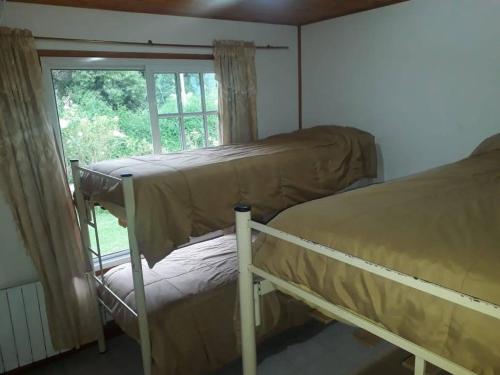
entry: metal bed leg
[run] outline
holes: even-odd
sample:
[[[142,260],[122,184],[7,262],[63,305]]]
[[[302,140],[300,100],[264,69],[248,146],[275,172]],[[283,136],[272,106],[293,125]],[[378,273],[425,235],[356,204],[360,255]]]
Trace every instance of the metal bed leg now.
[[[243,371],[243,375],[257,375],[257,364],[256,349],[254,305],[254,290],[253,275],[249,268],[252,263],[251,234],[250,221],[251,217],[250,206],[239,205],[235,207],[236,217],[236,229],[239,267],[239,296],[240,304],[241,336]]]
[[[426,369],[426,362],[421,358],[417,356],[415,356],[414,375],[425,375]]]
[[[91,246],[88,225],[88,219],[83,195],[81,191],[81,177],[79,167],[79,160],[70,160],[71,165],[77,209],[77,212],[79,220],[82,243],[90,265],[92,274],[94,271],[94,266],[90,250]],[[100,327],[98,333],[98,348],[100,353],[106,352],[106,345],[103,327],[104,323],[100,309],[99,302],[97,296],[97,287],[94,293]],[[95,286],[95,281],[87,277],[90,284]]]
[[[131,259],[135,296],[139,327],[141,351],[144,371],[144,375],[150,375],[152,362],[151,359],[151,346],[149,328],[147,316],[145,292],[143,277],[141,258],[139,251],[135,234],[135,201],[132,174],[122,174],[122,182],[126,213],[128,237],[131,255]]]
[[[254,294],[253,298],[254,302],[254,314],[255,326],[258,327],[261,325],[261,314],[260,297],[261,299],[260,283],[254,283]]]

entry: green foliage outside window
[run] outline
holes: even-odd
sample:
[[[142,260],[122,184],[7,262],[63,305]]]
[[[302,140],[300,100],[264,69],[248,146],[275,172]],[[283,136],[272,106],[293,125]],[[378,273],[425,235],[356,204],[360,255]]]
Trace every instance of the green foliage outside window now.
[[[147,96],[146,80],[143,71],[103,70],[53,70],[52,75],[65,158],[71,184],[72,180],[68,160],[79,159],[82,165],[88,165],[99,161],[137,155],[144,155],[153,153],[149,107]],[[187,114],[202,111],[201,91],[199,74],[179,74],[176,81],[176,74],[155,74],[156,101],[159,114],[179,114],[177,91],[181,93],[180,101],[184,112],[184,136],[187,149],[205,147],[205,137],[203,116]],[[128,245],[126,230],[118,226],[115,220],[107,211],[96,210],[97,221],[103,225],[101,243],[105,254],[125,249]],[[173,117],[159,119],[162,152],[175,152],[183,149],[180,125],[180,115]],[[204,87],[207,111],[217,111],[217,86],[214,75],[210,73],[204,75]],[[218,115],[209,114],[207,118],[207,146],[219,145]],[[178,91],[176,84],[180,85]]]
[[[84,166],[98,161],[134,155],[142,155],[152,153],[152,144],[148,105],[146,98],[146,85],[143,73],[138,71],[127,71],[57,70],[52,72],[61,132],[66,160],[79,159]]]

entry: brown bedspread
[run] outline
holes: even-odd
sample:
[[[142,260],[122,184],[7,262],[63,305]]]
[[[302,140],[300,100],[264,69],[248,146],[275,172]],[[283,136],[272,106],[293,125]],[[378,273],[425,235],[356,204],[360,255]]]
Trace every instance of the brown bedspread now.
[[[253,204],[255,218],[268,217],[292,205],[331,194],[364,177],[376,177],[376,153],[373,135],[349,127],[323,126],[271,137],[254,143],[227,146],[154,156],[137,157],[100,162],[90,166],[94,170],[115,176],[131,172],[134,176],[136,207],[136,232],[139,248],[151,266],[178,246],[188,242],[189,238],[231,226],[234,222],[233,206],[240,202]],[[124,219],[122,210],[116,209],[116,205],[124,205],[121,184],[108,186],[101,177],[84,173],[82,181],[82,190],[97,200],[117,216]]]
[[[500,305],[500,147],[491,148],[461,161],[406,178],[320,199],[296,206],[283,212],[270,222],[271,226],[313,241],[388,267]],[[500,321],[346,265],[274,238],[262,235],[257,239],[255,261],[257,266],[381,324],[393,332],[481,374],[500,374]]]
[[[228,235],[201,243],[191,245],[173,252],[151,269],[144,262],[143,267],[148,315],[152,345],[153,373],[157,375],[196,375],[215,370],[235,359],[239,356],[238,330],[239,324],[235,319],[237,295],[237,257],[235,235]],[[309,309],[283,294],[274,293],[265,296],[263,303],[263,323],[259,330],[259,338],[264,338],[290,327],[304,323],[308,316]],[[135,307],[135,298],[130,263],[113,268],[105,274],[105,281],[108,286],[131,306]],[[137,320],[121,305],[104,292],[103,296],[108,306],[112,306],[115,320],[126,333],[136,339],[139,338]]]

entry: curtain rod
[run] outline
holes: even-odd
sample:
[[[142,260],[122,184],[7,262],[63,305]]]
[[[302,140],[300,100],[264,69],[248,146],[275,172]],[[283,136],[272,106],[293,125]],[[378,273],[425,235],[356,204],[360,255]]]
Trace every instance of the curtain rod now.
[[[65,38],[57,37],[53,37],[35,36],[34,38],[37,40],[62,41],[69,42],[87,43],[100,44],[132,45],[140,46],[163,47],[190,48],[213,48],[213,45],[189,44],[162,43],[155,43],[150,40],[146,42],[138,42],[116,41],[99,40],[89,39]],[[265,49],[269,50],[282,49],[289,49],[289,46],[278,46],[266,45],[264,46],[256,46],[257,49]]]

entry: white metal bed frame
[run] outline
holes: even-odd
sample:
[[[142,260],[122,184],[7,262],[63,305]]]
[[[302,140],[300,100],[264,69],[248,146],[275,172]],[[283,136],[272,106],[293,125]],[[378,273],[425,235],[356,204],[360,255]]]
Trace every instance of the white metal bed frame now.
[[[74,183],[74,190],[83,245],[88,255],[88,259],[92,269],[87,276],[96,284],[96,304],[111,313],[111,309],[99,295],[99,286],[108,293],[114,299],[128,310],[132,315],[138,319],[141,351],[144,375],[150,375],[152,362],[151,353],[151,343],[146,308],[146,302],[141,259],[135,234],[135,203],[133,178],[132,174],[122,174],[119,178],[81,167],[78,160],[71,160],[71,166]],[[97,175],[112,183],[122,184],[124,199],[124,206],[126,217],[132,273],[135,296],[136,310],[129,305],[104,284],[104,272],[94,207],[97,202],[87,199],[83,194],[81,188],[81,172]],[[100,313],[100,330],[98,340],[99,351],[102,353],[106,351],[105,337],[103,332],[104,316]],[[95,234],[96,249],[92,249],[89,226],[93,229]],[[98,268],[94,266],[94,256],[98,259]]]
[[[388,268],[290,234],[251,220],[251,207],[244,205],[235,206],[236,221],[236,229],[239,265],[239,286],[242,344],[243,375],[257,375],[257,365],[255,329],[256,322],[260,321],[259,296],[265,293],[260,286],[263,282],[272,284],[282,291],[299,298],[311,305],[326,311],[371,333],[415,355],[414,375],[425,375],[426,363],[431,363],[448,372],[458,375],[473,375],[473,372],[456,363],[395,334],[379,325],[358,314],[310,293],[253,265],[252,261],[251,230],[254,229],[357,268],[380,276],[400,284],[405,285],[483,314],[500,319],[500,306],[494,304]]]
[[[235,206],[237,243],[239,264],[239,285],[243,371],[243,375],[257,375],[257,367],[255,327],[260,325],[260,297],[276,288],[353,324],[415,355],[414,375],[424,375],[427,362],[453,374],[462,375],[475,375],[472,371],[391,332],[379,325],[358,314],[312,294],[255,266],[252,262],[251,235],[252,228],[259,231],[352,266],[489,316],[500,319],[500,306],[388,268],[287,233],[251,220],[251,208],[245,205]],[[135,235],[135,204],[133,178],[132,174],[123,174],[118,178],[79,166],[78,160],[71,160],[71,167],[74,181],[75,195],[83,245],[87,252],[92,269],[87,276],[95,282],[97,292],[99,286],[138,319],[141,351],[144,375],[151,375],[151,347],[141,260]],[[102,259],[94,207],[97,202],[86,198],[81,191],[81,172],[97,175],[112,183],[122,184],[132,268],[132,273],[135,295],[136,309],[130,306],[105,285]],[[103,326],[104,317],[100,314],[101,331],[98,338],[99,352],[105,352],[106,348]],[[96,304],[111,313],[111,309],[96,292]],[[96,249],[92,249],[89,226],[95,231]],[[93,256],[97,257],[98,267],[94,267]]]

